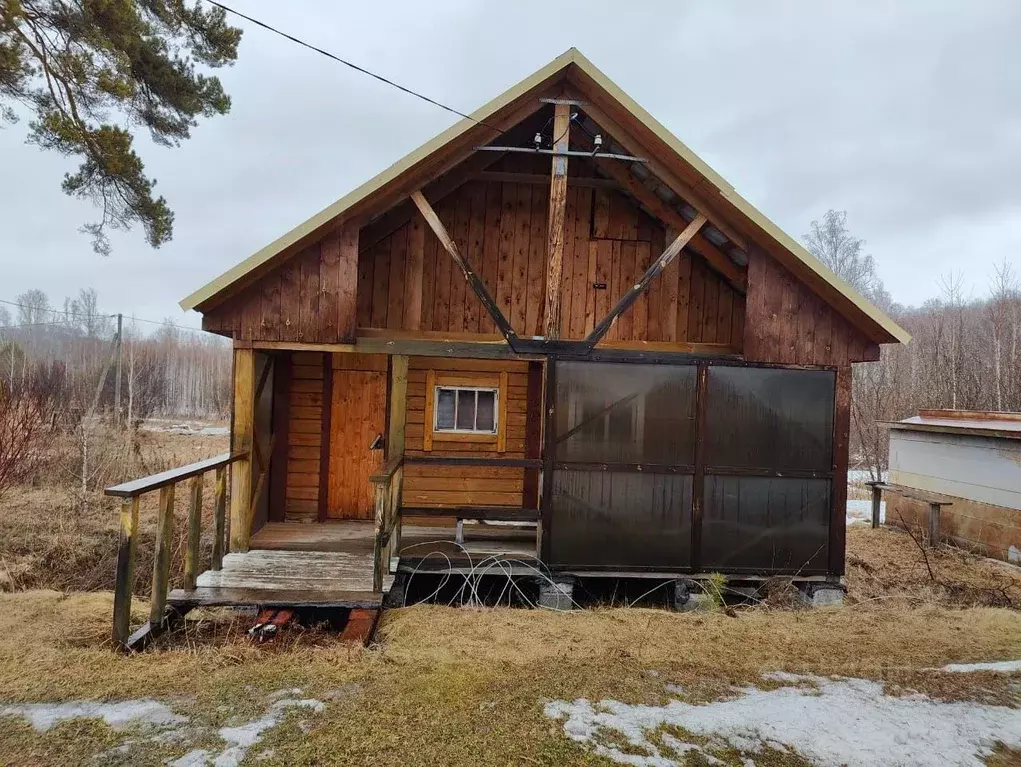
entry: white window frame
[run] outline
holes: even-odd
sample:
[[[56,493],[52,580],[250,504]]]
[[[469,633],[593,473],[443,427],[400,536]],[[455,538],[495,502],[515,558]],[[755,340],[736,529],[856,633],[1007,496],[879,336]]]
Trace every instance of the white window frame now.
[[[433,399],[433,432],[439,434],[470,434],[497,437],[499,433],[500,395],[500,390],[498,386],[471,386],[436,384],[434,388]],[[465,429],[456,429],[457,417],[457,404],[460,396],[457,392],[490,392],[494,394],[493,430]],[[443,428],[438,425],[439,413],[439,398],[441,390],[455,391],[455,407],[454,418],[455,428]],[[477,393],[476,395],[475,420],[477,425]]]

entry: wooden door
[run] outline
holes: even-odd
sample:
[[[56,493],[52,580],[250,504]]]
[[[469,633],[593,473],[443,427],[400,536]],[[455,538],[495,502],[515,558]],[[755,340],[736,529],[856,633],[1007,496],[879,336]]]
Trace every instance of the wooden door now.
[[[384,450],[369,447],[385,429],[386,385],[386,357],[378,359],[364,355],[335,354],[332,375],[329,481],[327,518],[332,519],[374,519],[373,505],[374,494],[368,478],[381,466]]]

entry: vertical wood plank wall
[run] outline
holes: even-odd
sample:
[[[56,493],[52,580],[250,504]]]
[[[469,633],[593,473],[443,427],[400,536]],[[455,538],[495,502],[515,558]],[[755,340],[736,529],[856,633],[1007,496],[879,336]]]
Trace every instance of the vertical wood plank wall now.
[[[547,185],[470,181],[434,206],[437,214],[519,335],[540,335],[544,299]],[[421,223],[417,213],[413,220],[359,252],[357,322],[361,328],[434,331],[450,334],[496,334],[496,327],[436,239],[428,231],[423,239],[413,236]],[[561,307],[562,337],[582,339],[666,247],[666,231],[615,191],[568,186]],[[717,343],[739,349],[744,337],[744,297],[710,269],[700,257],[683,252],[608,332],[606,343],[639,341]],[[417,270],[421,262],[421,293],[405,282],[406,276]],[[417,294],[415,304],[406,300],[409,289]]]
[[[286,521],[315,521],[319,514],[320,480],[320,467],[324,386],[324,362],[322,353],[297,352],[292,354],[291,378],[287,404],[289,408],[286,457],[287,462],[284,517]]]
[[[753,247],[749,254],[747,303],[744,321],[744,357],[750,361],[842,367],[854,362],[879,359],[879,348],[780,264],[759,249]]]
[[[451,456],[474,456],[516,458],[525,458],[528,381],[528,363],[524,361],[500,361],[413,357],[409,361],[406,421],[406,451],[408,455]],[[431,369],[439,376],[455,376],[467,378],[507,372],[506,429],[506,449],[502,453],[495,451],[495,446],[465,441],[445,440],[434,434],[431,450],[424,450],[426,398],[432,394],[426,388],[427,374]],[[411,506],[502,505],[521,506],[524,481],[524,469],[509,467],[460,467],[418,464],[411,463],[405,467],[403,496],[405,504]]]
[[[202,328],[214,332],[229,333],[239,340],[265,340],[313,343],[347,343],[355,341],[355,289],[357,282],[357,231],[345,228],[305,247],[279,267],[268,272],[247,288],[203,315]]]

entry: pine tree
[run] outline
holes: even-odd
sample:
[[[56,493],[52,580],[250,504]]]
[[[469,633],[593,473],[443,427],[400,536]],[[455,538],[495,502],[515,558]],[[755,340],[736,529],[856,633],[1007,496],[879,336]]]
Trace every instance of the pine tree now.
[[[43,148],[83,159],[76,173],[65,175],[62,186],[67,194],[90,200],[101,210],[100,220],[83,226],[98,253],[109,253],[108,229],[125,229],[140,223],[151,246],[158,247],[172,238],[174,216],[163,196],[154,196],[155,180],[146,175],[143,161],[133,148],[134,135],[128,127],[143,126],[157,145],[175,146],[188,137],[199,116],[208,117],[229,112],[230,100],[218,78],[199,73],[197,65],[213,69],[235,62],[241,31],[226,24],[223,9],[204,10],[197,2],[190,6],[183,0],[0,0],[0,120],[16,121],[18,103],[33,113],[28,132],[29,141]]]

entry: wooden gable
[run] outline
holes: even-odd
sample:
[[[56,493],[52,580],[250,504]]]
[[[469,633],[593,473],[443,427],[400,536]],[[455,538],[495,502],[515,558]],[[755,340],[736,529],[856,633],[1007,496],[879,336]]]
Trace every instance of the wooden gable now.
[[[545,292],[549,185],[539,175],[530,173],[533,157],[509,157],[435,204],[436,213],[519,336],[541,335]],[[591,175],[571,177],[568,187],[565,223],[565,253],[560,295],[563,339],[583,339],[665,248],[667,230],[620,192]],[[417,214],[395,231],[359,252],[358,327],[366,329],[438,333],[451,338],[500,338],[494,323],[438,241]],[[649,292],[628,309],[607,335],[606,343],[644,342],[718,344],[739,351],[743,334],[743,295],[729,285],[696,254],[685,252],[654,282]]]
[[[879,342],[890,338],[885,328],[861,319],[857,299],[791,250],[782,248],[742,212],[727,211],[735,195],[707,193],[707,184],[720,191],[716,176],[663,142],[647,123],[628,117],[636,109],[587,79],[588,66],[570,65],[514,97],[482,124],[410,164],[408,170],[330,218],[325,211],[302,226],[294,244],[245,271],[204,306],[203,328],[243,341],[320,344],[353,343],[360,337],[470,341],[547,336],[551,314],[557,326],[551,337],[573,342],[600,335],[600,323],[610,328],[598,343],[603,346],[717,354],[740,354],[757,361],[835,366],[877,358]],[[558,119],[566,121],[563,96],[572,99],[570,129],[566,175],[551,172],[551,155],[526,152],[537,132],[552,142]],[[682,250],[657,274],[645,272],[677,239]],[[560,239],[548,236],[552,197],[564,222]],[[491,126],[503,131],[481,148],[468,140]],[[560,272],[559,293],[547,291],[554,264]],[[604,141],[597,155],[596,135]]]

